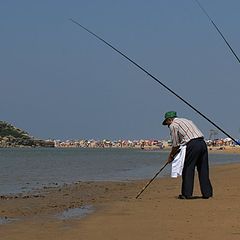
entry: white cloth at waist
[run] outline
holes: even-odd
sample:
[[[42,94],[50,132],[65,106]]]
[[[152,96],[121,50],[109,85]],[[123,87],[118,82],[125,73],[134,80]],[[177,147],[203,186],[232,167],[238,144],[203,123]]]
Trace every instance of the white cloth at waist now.
[[[177,154],[172,162],[171,175],[172,178],[177,178],[177,177],[182,175],[182,171],[184,166],[185,157],[186,153],[186,145],[182,145],[184,146],[180,146],[180,152]]]

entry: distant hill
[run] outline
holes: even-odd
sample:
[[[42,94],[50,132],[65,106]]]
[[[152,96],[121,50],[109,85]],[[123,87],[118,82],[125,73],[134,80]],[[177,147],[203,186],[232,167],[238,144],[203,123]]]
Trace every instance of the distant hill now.
[[[0,121],[0,147],[22,147],[26,146],[31,147],[54,147],[54,143],[51,141],[40,140],[35,139],[29,135],[26,131],[20,129],[4,121]]]
[[[0,121],[0,137],[6,137],[11,136],[16,138],[29,139],[31,138],[27,132],[15,127],[12,125],[6,122],[2,121]]]

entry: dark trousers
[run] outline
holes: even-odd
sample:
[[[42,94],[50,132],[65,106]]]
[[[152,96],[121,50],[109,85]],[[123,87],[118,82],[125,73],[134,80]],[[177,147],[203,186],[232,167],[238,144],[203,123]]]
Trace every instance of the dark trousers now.
[[[198,139],[193,139],[187,143],[186,154],[183,171],[182,174],[182,195],[187,196],[192,196],[193,192],[194,183],[195,167],[197,167],[198,174],[201,192],[204,197],[212,197],[213,193],[213,191],[211,183],[209,177],[209,173],[208,152],[207,147],[205,142],[203,138],[196,138]]]

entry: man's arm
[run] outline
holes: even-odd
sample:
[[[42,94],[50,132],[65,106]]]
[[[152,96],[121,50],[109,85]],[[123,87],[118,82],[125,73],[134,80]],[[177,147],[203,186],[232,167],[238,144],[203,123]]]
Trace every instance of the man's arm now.
[[[175,146],[177,147],[172,147],[171,152],[170,152],[168,157],[167,162],[170,163],[174,160],[175,155],[179,152],[179,146]]]

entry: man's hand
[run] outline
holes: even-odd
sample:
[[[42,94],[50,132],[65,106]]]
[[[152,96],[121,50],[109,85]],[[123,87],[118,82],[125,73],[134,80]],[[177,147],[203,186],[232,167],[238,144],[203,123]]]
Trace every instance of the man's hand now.
[[[170,154],[168,157],[167,162],[167,163],[171,163],[174,159],[174,156]]]

